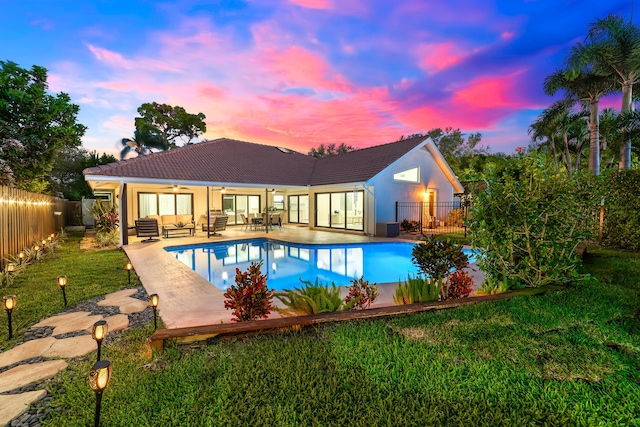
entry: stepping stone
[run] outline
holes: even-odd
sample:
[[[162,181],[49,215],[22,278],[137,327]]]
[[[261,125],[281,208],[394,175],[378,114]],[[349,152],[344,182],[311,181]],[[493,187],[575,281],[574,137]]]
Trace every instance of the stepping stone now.
[[[119,314],[115,315],[104,318],[106,319],[108,326],[108,331],[111,332],[121,330],[127,328],[129,325],[129,320],[127,314]],[[91,329],[88,330],[91,331]]]
[[[97,304],[100,306],[118,306],[122,305],[120,301],[127,301],[130,299],[129,297],[137,292],[137,289],[127,289],[119,291],[106,295],[104,300],[98,302]]]
[[[31,364],[20,365],[7,371],[0,373],[0,393],[16,389],[35,382],[52,377],[67,367],[67,363],[63,360],[52,360],[46,362]]]
[[[8,366],[21,361],[40,356],[51,348],[57,341],[53,336],[40,339],[32,340],[17,346],[0,354],[0,367]]]
[[[45,357],[55,357],[72,358],[81,356],[97,350],[97,344],[90,335],[83,335],[74,337],[62,339],[54,339],[55,343],[46,351],[41,355]]]
[[[129,314],[141,312],[145,310],[146,308],[150,306],[148,302],[132,298],[128,298],[128,301],[124,301],[119,307],[120,312],[124,314]]]
[[[28,409],[28,405],[45,397],[47,393],[46,390],[38,390],[14,395],[0,395],[0,425],[9,425],[10,422],[19,416]]]
[[[67,323],[76,321],[91,314],[90,312],[82,311],[77,312],[73,312],[55,316],[46,319],[32,326],[32,328],[42,327],[46,326],[57,327],[63,325]]]
[[[89,330],[91,333],[94,323],[104,318],[100,315],[92,315],[78,318],[55,327],[55,328],[52,334],[54,336],[76,331],[85,330]]]

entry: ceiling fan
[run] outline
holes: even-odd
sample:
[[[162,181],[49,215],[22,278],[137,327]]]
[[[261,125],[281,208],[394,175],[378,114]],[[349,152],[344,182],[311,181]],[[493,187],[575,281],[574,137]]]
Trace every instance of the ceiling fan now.
[[[172,189],[174,191],[184,190],[188,190],[189,188],[190,187],[186,187],[175,185],[166,187],[163,188]]]

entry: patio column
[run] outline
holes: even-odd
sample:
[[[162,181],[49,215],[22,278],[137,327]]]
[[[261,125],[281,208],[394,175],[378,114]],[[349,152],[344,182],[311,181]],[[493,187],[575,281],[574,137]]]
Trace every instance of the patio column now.
[[[265,231],[268,235],[269,224],[270,218],[269,219],[268,206],[268,198],[269,190],[267,187],[265,190],[265,206],[264,215],[265,213],[264,220]]]
[[[120,192],[119,217],[120,217],[120,240],[122,246],[128,245],[128,218],[127,214],[128,210],[127,189],[127,184],[122,182],[121,181]]]

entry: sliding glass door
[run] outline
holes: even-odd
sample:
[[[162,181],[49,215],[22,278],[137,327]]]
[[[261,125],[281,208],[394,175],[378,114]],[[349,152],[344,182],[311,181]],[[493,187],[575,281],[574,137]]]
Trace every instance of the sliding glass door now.
[[[308,216],[309,208],[309,195],[292,195],[288,197],[289,202],[288,205],[289,213],[288,223],[294,223],[309,224],[309,214]]]
[[[260,196],[252,195],[223,195],[222,205],[224,214],[228,215],[228,220],[227,224],[242,224],[243,222],[240,215],[243,214],[248,218],[250,214],[258,214],[260,211]]]
[[[316,226],[319,227],[354,230],[364,230],[363,223],[364,213],[363,211],[364,191],[355,191],[353,192],[342,192],[320,193],[316,194]]]

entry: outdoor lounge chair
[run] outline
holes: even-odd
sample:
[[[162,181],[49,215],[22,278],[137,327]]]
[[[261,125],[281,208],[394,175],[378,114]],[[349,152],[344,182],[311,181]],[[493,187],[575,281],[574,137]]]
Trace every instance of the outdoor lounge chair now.
[[[148,237],[148,239],[142,242],[148,242],[157,241],[157,239],[153,239],[153,237],[159,237],[160,235],[158,225],[158,221],[154,218],[142,218],[135,220],[136,236],[139,237]]]
[[[218,231],[222,231],[226,229],[227,222],[228,220],[228,216],[217,216],[216,218],[215,216],[215,221],[211,223],[211,225],[207,231],[208,237],[212,236],[220,236],[222,235],[216,232]],[[205,227],[203,224],[203,228]]]

